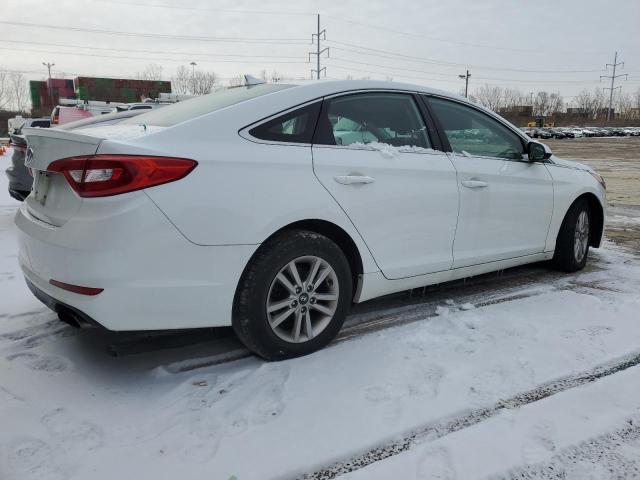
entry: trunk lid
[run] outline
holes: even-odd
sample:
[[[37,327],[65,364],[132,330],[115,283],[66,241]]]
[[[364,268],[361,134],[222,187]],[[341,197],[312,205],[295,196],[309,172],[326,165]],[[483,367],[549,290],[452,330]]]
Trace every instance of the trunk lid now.
[[[41,221],[54,226],[61,226],[78,211],[83,200],[75,193],[63,175],[46,170],[52,162],[64,158],[95,154],[102,138],[55,129],[25,128],[23,132],[26,137],[28,146],[25,157],[25,166],[31,169],[33,177],[33,185],[31,193],[25,201],[27,210],[32,216]]]

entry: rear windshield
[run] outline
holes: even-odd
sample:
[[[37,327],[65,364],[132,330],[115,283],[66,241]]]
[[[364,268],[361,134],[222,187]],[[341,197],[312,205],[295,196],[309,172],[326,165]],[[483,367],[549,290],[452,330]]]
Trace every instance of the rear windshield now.
[[[293,85],[277,84],[260,84],[258,85],[239,87],[222,90],[211,94],[201,96],[180,102],[166,107],[155,109],[132,118],[122,121],[121,124],[147,125],[168,127],[199,116],[254,98],[291,87]]]

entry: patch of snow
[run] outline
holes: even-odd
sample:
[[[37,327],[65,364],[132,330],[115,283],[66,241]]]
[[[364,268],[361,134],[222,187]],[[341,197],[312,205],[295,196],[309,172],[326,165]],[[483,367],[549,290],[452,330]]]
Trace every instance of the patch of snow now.
[[[116,125],[97,126],[77,129],[73,132],[100,138],[119,140],[132,140],[146,135],[155,133],[163,130],[167,127],[145,125],[123,124],[114,124]]]
[[[424,444],[341,477],[350,480],[384,480],[392,478],[489,478],[494,479],[573,478],[578,479],[637,478],[640,472],[640,402],[637,393],[640,389],[640,365],[587,385],[571,389],[515,410],[507,410],[492,418]],[[426,472],[425,476],[414,476],[413,472]]]
[[[370,142],[368,143],[356,142],[351,144],[348,146],[363,150],[378,151],[385,158],[391,159],[397,157],[397,153],[440,153],[435,150],[429,148],[425,148],[414,146],[403,146],[397,147],[390,144],[379,142]]]

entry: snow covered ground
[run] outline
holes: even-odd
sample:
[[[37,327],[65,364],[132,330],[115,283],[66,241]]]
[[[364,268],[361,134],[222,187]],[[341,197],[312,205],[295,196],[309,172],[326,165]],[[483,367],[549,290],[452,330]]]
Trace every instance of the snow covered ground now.
[[[59,322],[26,288],[16,262],[16,233],[12,219],[17,203],[8,199],[4,177],[0,182],[0,480],[149,478],[158,479],[261,479],[330,478],[377,479],[566,478],[575,479],[640,478],[640,266],[640,258],[609,243],[591,253],[587,270],[574,275],[562,275],[537,265],[419,294],[397,296],[357,308],[339,342],[306,358],[268,364],[245,354],[225,332],[209,334],[208,340],[177,348],[156,349],[152,340],[142,339],[120,356],[110,356],[107,348],[119,339],[99,331],[75,330]],[[239,359],[221,363],[227,354]]]

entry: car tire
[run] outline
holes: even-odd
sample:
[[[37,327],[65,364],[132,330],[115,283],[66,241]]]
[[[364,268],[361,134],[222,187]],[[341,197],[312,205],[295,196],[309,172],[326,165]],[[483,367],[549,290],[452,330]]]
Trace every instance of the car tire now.
[[[336,337],[352,302],[353,287],[350,266],[342,250],[330,239],[317,233],[304,230],[290,230],[276,235],[263,244],[245,269],[236,293],[233,310],[233,327],[236,334],[248,349],[267,360],[281,360],[309,354],[326,346]]]
[[[589,206],[586,200],[581,199],[574,203],[569,210],[566,215],[561,226],[557,239],[553,262],[557,269],[567,272],[574,272],[584,268],[588,255],[591,236],[591,230],[592,220]]]

